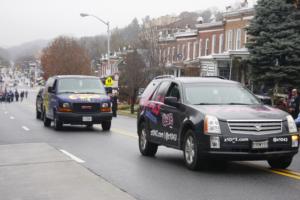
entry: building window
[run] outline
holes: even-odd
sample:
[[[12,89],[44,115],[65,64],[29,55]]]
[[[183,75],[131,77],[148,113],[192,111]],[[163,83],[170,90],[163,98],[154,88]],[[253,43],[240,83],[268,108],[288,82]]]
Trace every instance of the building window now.
[[[246,44],[248,39],[247,35],[247,31],[245,29],[244,34],[244,44]]]
[[[175,47],[172,47],[172,56],[171,54],[172,58],[171,60],[173,64],[174,60],[175,52]]]
[[[163,50],[159,49],[159,61],[161,64],[162,60],[161,61],[162,58],[162,51]]]
[[[208,49],[209,45],[209,39],[207,38],[205,42],[205,56],[209,55],[209,47]]]
[[[227,50],[232,50],[233,44],[233,31],[231,30],[230,29],[227,33]]]
[[[194,42],[193,47],[193,61],[196,57],[196,54],[197,42]]]
[[[213,34],[212,39],[212,54],[216,53],[215,52],[216,42],[216,36],[217,35]]]
[[[202,49],[202,39],[200,39],[199,42],[199,53],[198,51],[199,55],[198,57],[201,57],[202,51],[201,53]]]
[[[184,60],[185,56],[185,45],[182,45],[182,54],[181,52],[182,56],[182,60]]]
[[[223,49],[223,45],[224,35],[222,34],[220,34],[219,39],[219,53],[222,53]]]
[[[229,79],[230,73],[230,68],[228,67],[220,67],[219,70],[219,76],[224,77],[224,78]]]
[[[237,29],[236,34],[236,49],[240,49],[241,47],[241,29]]]
[[[187,60],[190,60],[190,42],[188,42],[187,45],[188,46],[187,51]]]
[[[177,45],[177,51],[176,60],[179,61],[180,59],[180,53],[181,55],[180,50],[180,45]]]
[[[167,60],[169,63],[170,59],[170,47],[168,47],[167,52]]]

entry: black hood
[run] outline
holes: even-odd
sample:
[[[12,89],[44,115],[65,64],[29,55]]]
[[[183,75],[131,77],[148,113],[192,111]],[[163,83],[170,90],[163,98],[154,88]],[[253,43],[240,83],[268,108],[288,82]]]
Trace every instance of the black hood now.
[[[204,114],[212,115],[217,117],[218,119],[223,121],[230,120],[253,120],[274,119],[285,119],[285,117],[289,114],[283,111],[269,106],[261,105],[193,105],[192,107],[197,110],[198,110]]]

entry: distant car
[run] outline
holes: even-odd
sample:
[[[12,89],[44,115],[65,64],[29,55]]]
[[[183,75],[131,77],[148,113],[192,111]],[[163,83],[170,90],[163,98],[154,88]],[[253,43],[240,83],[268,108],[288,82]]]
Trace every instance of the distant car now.
[[[43,107],[43,98],[44,88],[41,88],[38,92],[36,98],[36,118],[38,119],[42,119]]]
[[[140,106],[137,119],[137,126],[139,141],[139,149],[142,155],[147,156],[155,156],[159,145],[165,146],[183,151],[184,159],[186,166],[190,169],[194,170],[203,167],[212,160],[217,161],[218,165],[226,164],[227,161],[242,160],[266,160],[272,168],[287,168],[291,163],[294,155],[298,152],[299,144],[299,134],[294,120],[291,115],[281,110],[268,106],[264,105],[247,89],[237,82],[217,78],[185,77],[159,77],[150,82],[140,99]]]
[[[99,77],[91,76],[67,75],[59,76],[50,77],[47,81],[43,98],[43,106],[42,113],[44,124],[46,127],[50,126],[52,121],[54,122],[54,126],[56,130],[61,129],[64,124],[79,125],[86,125],[87,127],[91,127],[95,124],[101,124],[104,131],[110,130],[112,117],[111,100],[107,95],[104,87]]]

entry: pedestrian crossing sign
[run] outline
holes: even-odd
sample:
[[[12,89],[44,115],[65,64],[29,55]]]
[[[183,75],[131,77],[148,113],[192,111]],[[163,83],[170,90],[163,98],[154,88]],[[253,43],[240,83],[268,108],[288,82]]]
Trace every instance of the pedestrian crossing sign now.
[[[112,78],[111,77],[107,77],[109,78],[106,78],[105,82],[105,86],[108,87],[109,87],[113,86],[114,82]]]

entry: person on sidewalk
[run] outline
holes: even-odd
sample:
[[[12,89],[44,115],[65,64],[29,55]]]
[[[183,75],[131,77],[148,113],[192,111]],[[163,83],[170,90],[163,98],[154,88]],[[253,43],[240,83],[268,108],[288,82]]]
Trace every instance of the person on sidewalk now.
[[[19,93],[16,89],[15,94],[15,99],[17,103],[19,100]]]
[[[23,101],[24,95],[24,91],[22,91],[20,95],[21,99],[21,103]]]
[[[300,97],[299,97],[297,89],[293,89],[292,92],[292,93],[289,106],[289,112],[293,117],[295,119],[297,118],[299,113],[299,109]]]
[[[111,97],[112,107],[112,109],[113,117],[117,117],[118,100],[117,93],[117,92],[114,91]]]

